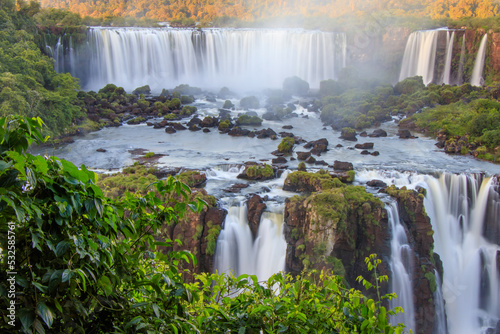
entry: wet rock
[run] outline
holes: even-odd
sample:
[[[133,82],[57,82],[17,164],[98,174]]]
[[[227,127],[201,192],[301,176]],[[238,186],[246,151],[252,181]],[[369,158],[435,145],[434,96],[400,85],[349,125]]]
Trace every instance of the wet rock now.
[[[248,207],[247,214],[248,224],[251,231],[254,239],[257,235],[258,230],[260,223],[262,214],[267,207],[262,198],[258,195],[253,195],[248,199],[247,204],[247,209]]]
[[[173,128],[175,127],[170,126],[165,128],[165,132],[170,134],[178,132]]]
[[[336,170],[345,170],[343,171],[353,170],[353,164],[349,162],[344,162],[335,160],[334,163],[333,168]]]
[[[164,120],[158,123],[154,123],[153,126],[154,129],[164,128],[168,123],[168,121],[166,120]]]
[[[211,129],[205,128],[203,130],[204,133],[208,133],[212,131],[209,130]]]
[[[310,141],[303,147],[307,149],[312,148],[310,153],[320,156],[321,154],[322,153],[327,151],[328,143],[329,145],[327,138],[323,138],[315,141]]]
[[[250,164],[246,164],[245,170],[237,176],[238,179],[255,180],[264,181],[262,180],[267,180],[275,178],[275,172],[274,168],[269,165],[256,164],[255,162],[251,162]]]
[[[199,131],[202,129],[196,124],[194,124],[190,126],[189,129],[191,131]]]
[[[370,153],[370,155],[375,156],[379,156],[380,155],[379,151],[374,151]]]
[[[372,133],[367,136],[372,137],[387,137],[387,132],[385,130],[381,129],[375,129]]]
[[[398,135],[400,139],[413,139],[418,138],[413,136],[412,136],[410,131],[406,129],[399,129],[398,131]]]
[[[304,161],[309,164],[313,164],[317,161],[316,160],[314,157],[310,156]]]
[[[228,188],[222,190],[225,192],[230,193],[238,193],[243,189],[249,187],[249,184],[239,183],[237,183]]]
[[[181,124],[180,123],[172,122],[168,124],[173,127],[175,130],[179,131],[183,130],[187,130],[187,128]]]
[[[282,157],[279,157],[272,159],[272,163],[275,164],[283,164],[288,162],[286,158]]]
[[[199,123],[200,127],[208,128],[209,127],[214,127],[218,126],[218,124],[217,119],[209,116],[207,116]]]
[[[326,166],[328,166],[328,163],[323,160],[317,160],[315,163],[315,165]]]
[[[375,180],[368,181],[367,184],[368,186],[373,187],[379,188],[383,188],[387,187],[387,184],[384,182],[380,180],[374,179]]]
[[[358,149],[366,150],[367,149],[373,149],[374,145],[374,143],[370,142],[365,142],[367,143],[357,144],[356,143],[355,148]]]
[[[340,144],[338,144],[337,143],[336,148],[341,148],[344,146]]]
[[[367,132],[366,131],[362,131],[359,135],[361,137],[367,137]]]
[[[366,150],[364,150],[359,153],[362,155],[370,155],[370,152]]]
[[[294,128],[293,127],[292,125],[291,125],[285,125],[281,128],[289,130]]]
[[[228,133],[228,135],[237,137],[242,136],[247,136],[250,132],[251,131],[247,129],[243,129],[238,127],[233,127]]]
[[[296,152],[297,156],[297,159],[303,161],[307,159],[311,156],[311,152]]]
[[[279,133],[282,138],[289,137],[293,138],[294,137],[296,136],[292,133],[288,132],[281,132]]]
[[[272,138],[276,138],[277,134],[276,133],[273,129],[269,128],[267,129],[262,129],[258,131],[255,132],[256,135],[258,139]]]
[[[202,122],[203,121],[196,116],[192,118],[187,124],[188,127],[190,127],[194,125],[200,125]]]
[[[355,130],[350,128],[345,128],[347,129],[342,129],[341,134],[341,135],[339,138],[350,141],[357,141],[356,135],[356,131]]]
[[[107,150],[102,148],[99,148],[95,150],[98,152],[104,152],[102,153],[107,152]]]

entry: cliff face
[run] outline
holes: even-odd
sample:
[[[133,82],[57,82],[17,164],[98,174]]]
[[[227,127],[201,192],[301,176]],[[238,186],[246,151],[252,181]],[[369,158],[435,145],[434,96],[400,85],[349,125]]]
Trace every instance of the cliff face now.
[[[214,198],[206,194],[205,190],[197,190],[193,192],[193,196],[201,197],[210,205],[204,208],[200,213],[196,213],[189,210],[186,213],[178,222],[170,225],[165,225],[160,232],[155,236],[155,240],[162,241],[166,238],[173,240],[178,239],[182,244],[173,243],[173,249],[174,251],[186,250],[192,253],[196,259],[196,265],[183,263],[182,267],[190,270],[195,273],[209,272],[213,272],[214,256],[217,239],[228,211],[216,207],[216,203]],[[189,281],[193,277],[184,277]],[[169,248],[164,250],[168,252]]]
[[[365,258],[375,252],[382,261],[378,274],[391,276],[390,267],[391,251],[390,246],[391,234],[384,203],[359,186],[343,186],[323,190],[303,196],[295,196],[286,200],[284,218],[285,238],[287,242],[286,270],[296,275],[305,269],[330,269],[334,274],[343,275],[350,286],[365,292],[371,297],[375,297],[372,291],[365,291],[355,279],[360,275],[370,280],[372,274],[366,269]],[[386,192],[397,200],[401,222],[407,231],[409,242],[413,250],[412,259],[412,278],[416,315],[416,333],[433,333],[436,314],[433,297],[436,286],[434,271],[442,272],[439,258],[433,254],[433,236],[432,227],[423,207],[423,195],[417,192],[389,187]],[[389,285],[382,285],[381,294],[389,293]],[[288,177],[295,178],[291,173]]]
[[[397,199],[398,209],[400,216],[400,221],[404,226],[407,233],[409,243],[413,251],[411,262],[413,266],[411,270],[413,274],[411,278],[415,303],[416,317],[416,333],[432,333],[434,328],[436,314],[434,298],[433,295],[437,288],[436,284],[435,269],[443,278],[442,265],[439,256],[433,252],[433,245],[434,243],[432,226],[423,206],[424,195],[411,190],[400,189],[393,186],[386,189],[386,192]]]

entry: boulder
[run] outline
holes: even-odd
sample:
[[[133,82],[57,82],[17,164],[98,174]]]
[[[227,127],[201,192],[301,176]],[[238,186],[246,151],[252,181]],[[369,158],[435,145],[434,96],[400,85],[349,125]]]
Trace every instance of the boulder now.
[[[413,139],[417,137],[412,136],[410,131],[406,129],[400,129],[399,128],[398,133],[399,138],[404,139]]]
[[[315,141],[310,141],[303,147],[307,149],[311,148],[311,153],[320,156],[321,154],[322,153],[327,151],[328,143],[329,145],[327,138],[323,138]]]
[[[356,143],[355,148],[358,149],[366,150],[367,149],[373,149],[374,145],[374,143],[370,142],[365,142],[367,143],[357,144]]]
[[[178,131],[182,130],[186,130],[187,128],[181,124],[180,123],[172,122],[168,124],[174,128],[174,129]]]
[[[311,156],[311,152],[296,152],[297,156],[297,159],[303,161],[304,161],[310,157]]]
[[[103,152],[101,153],[107,152],[107,150],[102,148],[99,148],[95,150],[98,152]]]
[[[362,155],[370,155],[370,152],[366,150],[364,150],[359,153]]]
[[[249,187],[249,184],[241,183],[237,183],[235,184],[234,184],[230,187],[222,190],[225,192],[230,193],[237,193],[241,191],[243,189]]]
[[[372,180],[367,182],[367,185],[371,187],[383,188],[387,187],[387,184],[380,180],[374,179]]]
[[[341,135],[339,138],[350,141],[357,141],[356,135],[356,131],[354,129],[350,128],[345,128],[341,130]]]
[[[342,170],[344,171],[353,170],[353,164],[349,162],[344,162],[335,160],[334,163],[333,168],[336,170]]]
[[[291,125],[285,125],[281,128],[288,130],[293,129],[293,126]]]
[[[165,128],[165,132],[170,134],[178,132],[174,129],[174,127],[172,126],[167,127]]]
[[[213,127],[219,126],[218,125],[217,119],[209,116],[207,116],[199,123],[200,127],[206,127],[204,128]]]
[[[316,160],[314,157],[310,156],[304,161],[309,164],[313,164],[317,161]]]
[[[385,130],[381,129],[375,129],[372,133],[367,136],[372,137],[387,137],[387,132]]]
[[[379,156],[380,155],[379,151],[372,151],[374,152],[370,153],[370,155],[375,156]]]
[[[238,137],[243,136],[247,136],[250,132],[251,131],[247,129],[243,129],[239,127],[233,127],[228,133],[228,135]]]
[[[276,133],[273,129],[269,128],[267,129],[262,129],[258,131],[255,132],[256,135],[258,139],[272,138],[276,138],[277,134]]]
[[[283,164],[288,162],[286,158],[282,157],[279,157],[272,159],[272,163],[275,164]]]

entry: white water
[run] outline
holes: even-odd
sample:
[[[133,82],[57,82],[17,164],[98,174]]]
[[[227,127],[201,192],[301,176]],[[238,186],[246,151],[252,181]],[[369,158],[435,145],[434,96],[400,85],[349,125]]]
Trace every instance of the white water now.
[[[432,82],[434,78],[434,73],[436,54],[438,35],[441,30],[430,30],[426,31],[417,31],[412,33],[409,37],[406,45],[399,80],[401,81],[409,77],[418,76],[422,76],[424,84],[426,85]]]
[[[486,179],[481,182],[476,178],[464,175],[443,175],[439,179],[428,178],[426,183],[428,192],[425,204],[426,210],[431,220],[434,230],[435,250],[440,256],[443,263],[444,274],[443,281],[443,294],[446,301],[446,309],[448,320],[448,326],[450,333],[480,333],[491,327],[495,327],[497,322],[500,318],[500,294],[499,290],[500,282],[496,264],[496,255],[500,248],[497,244],[490,243],[483,237],[483,227],[488,201],[489,193],[493,191],[491,185],[491,179]],[[498,216],[488,218],[496,220],[496,224],[500,223]]]
[[[451,70],[452,61],[453,49],[454,40],[455,36],[455,31],[451,32],[451,38],[450,35],[450,31],[447,32],[447,37],[446,52],[444,70],[443,74],[442,83],[447,84],[451,84],[450,76]]]
[[[487,240],[484,235],[485,221],[500,228],[500,203],[491,178],[482,179],[473,175],[442,174],[439,178],[424,174],[375,171],[362,171],[355,176],[361,183],[375,177],[389,184],[395,184],[399,187],[404,185],[411,189],[423,187],[428,191],[424,201],[425,210],[430,218],[434,233],[434,251],[439,254],[443,264],[443,276],[442,290],[435,293],[434,297],[444,296],[448,333],[458,334],[473,333],[486,333],[487,328],[495,328],[500,318],[500,277],[497,269],[496,256],[500,250],[500,246]],[[435,333],[442,333],[444,317],[440,309],[443,304],[436,300],[436,309],[437,313]]]
[[[86,69],[75,69],[71,65],[64,70],[79,76],[87,89],[98,90],[110,82],[122,87],[129,91],[147,84],[155,91],[159,92],[164,88],[173,88],[179,84],[183,84],[217,90],[224,86],[236,91],[269,88],[281,88],[284,79],[295,75],[305,80],[314,88],[319,88],[320,80],[335,79],[340,69],[346,66],[347,48],[345,33],[331,33],[316,31],[281,29],[268,30],[264,29],[211,29],[195,30],[191,29],[113,28],[90,28],[88,32],[88,48],[84,51],[80,48],[74,48],[78,54],[70,54],[69,58],[87,59]],[[56,68],[60,69],[60,55],[56,59]]]
[[[391,291],[396,293],[397,298],[390,301],[390,308],[401,306],[405,312],[391,317],[391,324],[405,323],[406,328],[415,331],[415,310],[413,296],[413,290],[411,282],[411,268],[413,267],[412,258],[412,250],[409,244],[404,227],[401,225],[397,206],[394,201],[386,205],[386,209],[388,214],[388,219],[392,230],[391,251],[391,260],[390,264],[391,272]]]
[[[275,212],[264,212],[262,216],[256,239],[254,241],[248,224],[247,215],[247,209],[245,203],[240,203],[240,206],[234,206],[230,207],[224,224],[224,228],[221,232],[218,239],[215,257],[215,269],[220,273],[232,273],[237,276],[244,274],[256,275],[259,280],[266,280],[272,275],[280,271],[283,271],[285,267],[286,243],[284,238],[282,229],[283,219],[283,205]]]
[[[463,71],[465,60],[465,33],[462,38],[461,55],[460,54],[459,66],[457,76],[457,85],[461,85],[463,82]]]
[[[434,298],[436,314],[434,330],[433,333],[438,334],[442,334],[447,333],[446,319],[445,310],[444,299],[442,291],[442,281],[438,272],[435,269],[434,273],[436,280],[436,290],[433,295]]]
[[[474,66],[471,79],[471,85],[476,86],[482,86],[483,84],[483,73],[486,56],[487,42],[487,34],[485,34],[482,39],[479,47]]]

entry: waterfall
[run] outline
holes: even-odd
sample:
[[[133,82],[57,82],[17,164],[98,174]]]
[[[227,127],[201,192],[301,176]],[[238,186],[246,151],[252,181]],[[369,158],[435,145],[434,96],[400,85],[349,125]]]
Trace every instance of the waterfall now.
[[[409,36],[404,53],[402,66],[399,80],[401,81],[409,77],[418,76],[422,76],[424,84],[427,85],[433,81],[436,55],[437,43],[439,30],[429,30],[427,31],[420,31],[414,32]]]
[[[461,55],[460,54],[459,66],[457,76],[457,85],[461,85],[463,82],[463,71],[465,60],[465,33],[462,38]]]
[[[282,229],[283,217],[283,207],[278,208],[277,212],[264,212],[262,216],[256,238],[253,240],[251,231],[248,225],[247,214],[247,206],[243,203],[239,206],[234,206],[230,207],[225,221],[224,228],[221,232],[218,239],[215,257],[215,268],[220,273],[232,273],[237,276],[243,274],[249,274],[256,275],[259,280],[265,280],[275,273],[284,270],[285,266],[286,242],[284,238]]]
[[[455,35],[455,34],[454,30],[451,34],[451,38],[450,36],[450,32],[448,30],[447,34],[446,53],[444,69],[442,81],[442,83],[446,84],[450,84],[450,76],[452,61],[453,47]]]
[[[249,90],[257,88],[281,88],[284,78],[295,75],[307,81],[312,88],[319,88],[319,82],[328,79],[335,79],[340,69],[346,66],[347,49],[346,34],[286,29],[269,30],[265,29],[204,29],[200,30],[163,28],[159,29],[147,28],[89,28],[84,52],[80,49],[79,59],[87,59],[80,72],[66,64],[64,70],[71,73],[78,72],[84,88],[96,90],[111,82],[129,91],[148,83],[154,92],[164,88],[172,88],[179,84],[187,84],[198,87],[221,89],[224,85],[234,90]],[[61,69],[60,59],[55,57],[57,69]]]
[[[435,269],[434,274],[436,278],[436,290],[433,295],[434,299],[436,314],[435,324],[433,333],[438,334],[444,334],[448,333],[446,325],[446,318],[445,311],[444,298],[442,292],[442,282],[439,273]]]
[[[471,79],[471,85],[476,86],[482,86],[483,84],[483,71],[485,62],[487,45],[487,34],[485,34],[482,39],[479,47],[474,66]]]
[[[401,306],[405,313],[399,313],[391,318],[391,324],[403,323],[409,329],[415,332],[415,313],[413,295],[413,291],[411,281],[411,268],[413,267],[412,258],[412,250],[408,242],[406,231],[400,222],[398,210],[396,203],[394,201],[386,205],[386,209],[388,214],[388,219],[392,230],[391,251],[391,260],[390,264],[391,270],[391,291],[396,293],[397,298],[390,301],[390,308]]]
[[[435,252],[440,255],[443,265],[443,284],[442,293],[446,302],[445,306],[450,333],[479,333],[484,332],[489,328],[495,328],[500,318],[500,280],[497,260],[500,250],[500,246],[487,240],[484,235],[485,223],[492,224],[496,226],[500,224],[498,216],[490,217],[486,215],[488,205],[492,205],[491,198],[495,192],[493,188],[491,178],[484,179],[475,176],[459,175],[443,175],[438,179],[431,177],[426,178],[427,195],[425,201],[425,207],[433,225],[435,246]]]

